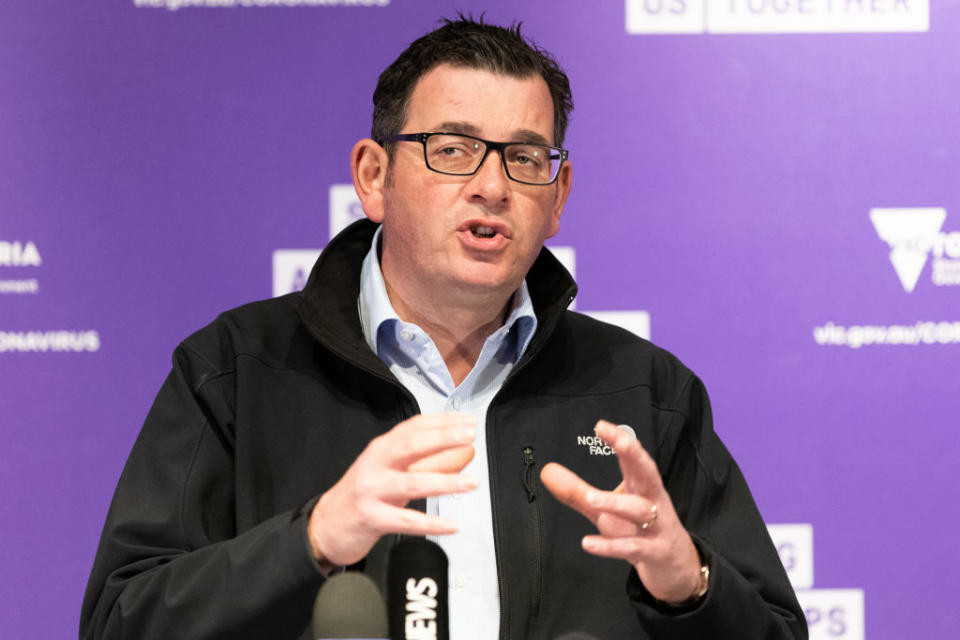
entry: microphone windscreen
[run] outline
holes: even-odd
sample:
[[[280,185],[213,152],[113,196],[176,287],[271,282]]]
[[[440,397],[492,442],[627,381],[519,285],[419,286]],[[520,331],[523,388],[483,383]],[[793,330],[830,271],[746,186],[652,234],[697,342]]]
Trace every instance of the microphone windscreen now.
[[[387,576],[387,597],[389,605],[390,640],[449,640],[448,565],[446,554],[436,543],[421,537],[409,537],[394,546],[390,552]]]
[[[346,572],[327,579],[318,592],[313,611],[313,629],[314,639],[373,639],[382,640],[388,637],[388,624],[384,600],[376,584],[364,574],[355,572]]]

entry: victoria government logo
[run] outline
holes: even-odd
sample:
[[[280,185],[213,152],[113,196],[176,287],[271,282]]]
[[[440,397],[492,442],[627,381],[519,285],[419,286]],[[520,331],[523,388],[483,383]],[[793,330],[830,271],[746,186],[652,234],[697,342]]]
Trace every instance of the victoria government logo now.
[[[928,207],[924,208],[872,208],[868,214],[879,240],[887,245],[891,267],[889,279],[897,278],[906,293],[911,294],[916,288],[960,286],[960,231],[947,231],[943,229],[948,214],[945,208]],[[813,328],[813,339],[820,346],[845,346],[856,350],[869,345],[904,346],[937,345],[960,345],[960,320],[948,319],[921,319],[893,324],[877,321],[843,326],[830,321]],[[924,274],[929,272],[930,284],[921,283]]]
[[[889,257],[896,274],[906,292],[911,293],[917,285],[928,261],[932,258],[931,279],[934,286],[960,286],[960,231],[946,232],[942,230],[947,214],[944,208],[875,208],[870,210],[870,217],[879,238],[888,244],[890,251]]]

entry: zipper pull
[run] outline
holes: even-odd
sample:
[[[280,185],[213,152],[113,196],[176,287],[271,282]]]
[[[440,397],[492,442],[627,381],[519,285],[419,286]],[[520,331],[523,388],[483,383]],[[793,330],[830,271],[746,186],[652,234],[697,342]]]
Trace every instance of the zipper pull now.
[[[535,461],[532,447],[527,446],[522,449],[524,463],[523,480],[523,486],[527,494],[528,502],[532,502],[536,499],[535,481]]]

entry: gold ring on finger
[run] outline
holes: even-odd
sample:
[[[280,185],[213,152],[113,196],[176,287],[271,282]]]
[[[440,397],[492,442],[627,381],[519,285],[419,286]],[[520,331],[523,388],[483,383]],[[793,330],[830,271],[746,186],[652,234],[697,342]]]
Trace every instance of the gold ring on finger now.
[[[657,509],[657,504],[652,504],[650,511],[650,516],[646,521],[641,524],[641,529],[646,530],[653,526],[657,519],[658,514]]]

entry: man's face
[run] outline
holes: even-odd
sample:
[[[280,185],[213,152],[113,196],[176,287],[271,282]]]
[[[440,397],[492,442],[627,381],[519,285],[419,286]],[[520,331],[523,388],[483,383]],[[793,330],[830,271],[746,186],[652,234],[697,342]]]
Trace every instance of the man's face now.
[[[403,296],[407,304],[416,304],[425,297],[435,304],[504,299],[519,286],[546,239],[555,235],[570,185],[570,168],[566,163],[556,184],[535,187],[511,181],[505,174],[499,152],[492,152],[473,176],[449,176],[429,170],[425,165],[422,144],[398,141],[383,194],[384,243],[381,264],[388,287]],[[460,132],[493,141],[553,142],[553,103],[546,83],[538,76],[518,78],[483,71],[442,65],[422,76],[411,95],[407,120],[401,133],[436,132]]]

